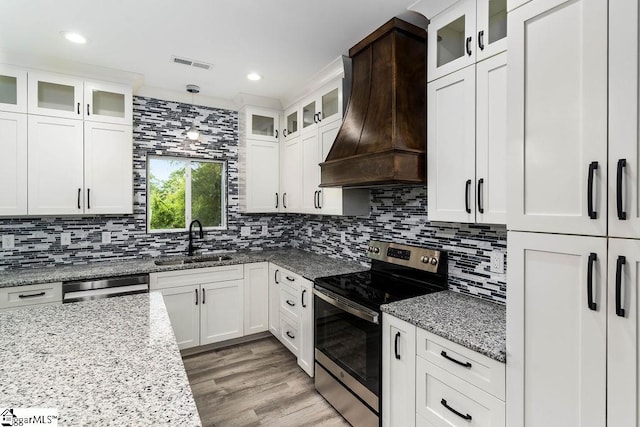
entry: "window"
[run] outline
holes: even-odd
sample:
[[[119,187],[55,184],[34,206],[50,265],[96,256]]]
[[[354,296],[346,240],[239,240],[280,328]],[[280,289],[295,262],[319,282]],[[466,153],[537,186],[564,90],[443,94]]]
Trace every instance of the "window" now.
[[[155,156],[148,156],[147,163],[147,222],[148,230],[152,232],[185,231],[192,219],[198,219],[204,228],[211,229],[224,229],[226,225],[226,162],[201,159],[190,159],[177,157]]]

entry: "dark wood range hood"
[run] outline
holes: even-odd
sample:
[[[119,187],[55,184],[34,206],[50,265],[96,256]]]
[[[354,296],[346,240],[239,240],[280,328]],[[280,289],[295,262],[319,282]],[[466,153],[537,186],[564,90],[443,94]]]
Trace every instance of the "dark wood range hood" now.
[[[353,68],[351,95],[342,126],[325,161],[321,165],[321,187],[367,187],[397,184],[424,184],[426,180],[425,167],[426,143],[426,31],[395,17],[348,51]]]

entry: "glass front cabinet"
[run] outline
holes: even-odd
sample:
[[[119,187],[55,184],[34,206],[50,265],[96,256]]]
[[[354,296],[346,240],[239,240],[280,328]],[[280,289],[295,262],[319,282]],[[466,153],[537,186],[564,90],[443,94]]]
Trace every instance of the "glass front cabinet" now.
[[[300,115],[302,119],[302,132],[311,129],[315,129],[320,125],[327,124],[337,120],[341,120],[343,116],[343,99],[341,79],[339,79],[325,86],[308,98],[301,102],[301,106]]]
[[[273,142],[277,142],[280,135],[279,122],[279,114],[277,111],[255,107],[247,107],[246,112],[246,117],[247,123],[246,128],[247,136],[249,139]]]
[[[8,66],[0,65],[0,111],[20,113],[27,113],[27,72]]]

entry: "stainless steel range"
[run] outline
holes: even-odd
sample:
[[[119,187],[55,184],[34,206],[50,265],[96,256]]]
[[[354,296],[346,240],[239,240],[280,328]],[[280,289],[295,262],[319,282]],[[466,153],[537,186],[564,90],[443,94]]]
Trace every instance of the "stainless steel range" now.
[[[447,253],[442,251],[378,241],[371,241],[367,254],[371,259],[371,269],[363,272],[317,278],[314,283],[315,372],[315,388],[354,426],[380,426],[381,394],[382,329],[380,305],[447,289]]]

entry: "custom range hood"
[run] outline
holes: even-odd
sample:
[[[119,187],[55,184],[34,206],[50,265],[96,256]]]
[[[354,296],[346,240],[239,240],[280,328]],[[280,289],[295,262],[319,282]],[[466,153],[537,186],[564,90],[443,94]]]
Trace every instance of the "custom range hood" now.
[[[395,17],[348,51],[352,61],[352,84],[349,102],[342,126],[325,161],[321,165],[321,187],[367,187],[398,184],[425,184],[426,126],[426,31]]]

